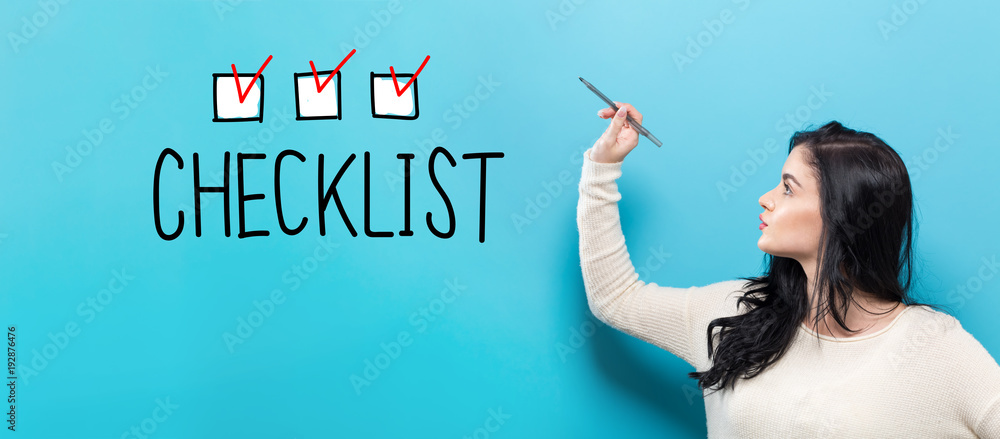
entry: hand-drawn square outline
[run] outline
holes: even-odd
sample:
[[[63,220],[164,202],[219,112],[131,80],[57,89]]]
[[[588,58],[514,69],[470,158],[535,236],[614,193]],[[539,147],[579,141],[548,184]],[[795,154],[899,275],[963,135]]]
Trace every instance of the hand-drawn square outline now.
[[[412,90],[414,106],[414,112],[413,116],[390,115],[385,115],[377,114],[375,108],[374,78],[388,78],[392,80],[392,73],[376,74],[375,72],[371,72],[370,81],[372,118],[378,118],[399,119],[406,120],[414,120],[418,118],[419,114],[419,109],[417,87],[417,80],[415,77],[410,86]],[[397,78],[410,78],[414,76],[413,74],[402,74],[398,73],[394,75]]]
[[[260,93],[259,105],[258,112],[259,116],[247,118],[232,118],[220,119],[218,115],[218,106],[217,97],[218,78],[223,77],[233,77],[233,73],[213,73],[213,105],[214,115],[213,122],[247,122],[254,121],[263,122],[263,113],[264,109],[263,105],[264,95],[264,77],[262,73],[258,78]],[[246,77],[251,79],[257,74],[239,74],[238,77]]]
[[[332,80],[336,83],[337,116],[301,116],[300,108],[298,80],[300,77],[307,76],[313,77],[313,72],[297,73],[293,74],[296,111],[296,120],[327,120],[332,119],[341,120],[342,113],[341,75],[341,71],[338,71]],[[330,75],[334,70],[317,71],[315,76]]]

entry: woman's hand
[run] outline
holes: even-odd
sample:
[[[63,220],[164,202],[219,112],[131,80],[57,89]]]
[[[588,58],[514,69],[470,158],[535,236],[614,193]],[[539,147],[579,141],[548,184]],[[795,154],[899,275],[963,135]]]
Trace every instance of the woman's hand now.
[[[635,109],[632,105],[615,101],[619,109],[617,113],[610,107],[599,110],[598,116],[605,119],[612,118],[611,123],[603,134],[595,143],[590,156],[594,162],[610,163],[622,162],[628,153],[637,146],[639,134],[626,119],[626,111],[637,123],[642,124],[642,114]]]

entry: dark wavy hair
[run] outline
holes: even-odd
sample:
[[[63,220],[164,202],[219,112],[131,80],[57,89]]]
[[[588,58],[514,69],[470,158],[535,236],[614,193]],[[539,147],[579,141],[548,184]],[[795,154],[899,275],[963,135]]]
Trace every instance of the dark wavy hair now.
[[[904,162],[890,146],[873,134],[849,129],[835,120],[817,129],[793,133],[789,143],[789,153],[794,147],[806,148],[803,156],[818,176],[823,226],[818,249],[814,294],[817,305],[814,328],[830,313],[840,326],[850,332],[858,332],[847,327],[844,320],[849,303],[857,303],[853,296],[854,288],[869,293],[877,299],[913,305],[937,306],[916,302],[911,296],[913,249],[913,206],[910,180]],[[714,358],[712,366],[706,371],[690,373],[702,389],[733,388],[739,378],[752,378],[780,359],[784,354],[802,322],[808,316],[807,277],[798,260],[769,254],[765,256],[766,276],[744,277],[746,290],[736,306],[748,310],[740,315],[713,319],[707,327],[709,359]],[[717,348],[713,347],[713,331],[719,327]]]

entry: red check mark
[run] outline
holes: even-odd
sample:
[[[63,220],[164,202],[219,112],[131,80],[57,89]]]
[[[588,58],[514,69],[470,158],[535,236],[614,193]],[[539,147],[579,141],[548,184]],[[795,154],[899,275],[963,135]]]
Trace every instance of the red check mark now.
[[[245,92],[241,90],[239,78],[235,64],[232,64],[232,68],[234,77],[236,84],[239,100],[240,103],[244,103],[245,100],[257,79],[259,78],[263,70],[272,58],[273,56],[269,55],[267,59],[260,68],[255,75],[248,86]]]
[[[352,50],[340,63],[330,74],[325,81],[321,85],[320,83],[316,68],[312,60],[310,60],[310,64],[316,84],[317,89],[317,93],[321,93],[333,77],[337,74],[340,69],[347,61],[356,51],[356,49],[352,49]]]
[[[400,87],[399,89],[396,79],[394,70],[392,66],[390,66],[390,71],[393,82],[397,95],[397,97],[401,97],[402,95],[417,77],[428,61],[430,57],[428,55],[420,66],[401,90]]]

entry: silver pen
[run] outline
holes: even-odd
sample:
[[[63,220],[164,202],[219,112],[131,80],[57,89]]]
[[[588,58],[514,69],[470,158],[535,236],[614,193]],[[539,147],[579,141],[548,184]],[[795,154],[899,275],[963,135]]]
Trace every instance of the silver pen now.
[[[627,115],[627,121],[635,128],[638,133],[645,136],[658,147],[662,147],[662,144],[655,136],[642,126],[629,115]],[[603,100],[612,108],[617,112],[619,109],[616,104],[587,81],[580,77],[579,78],[586,86]]]

